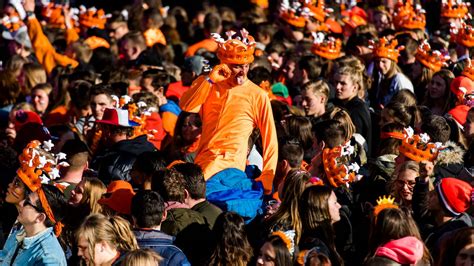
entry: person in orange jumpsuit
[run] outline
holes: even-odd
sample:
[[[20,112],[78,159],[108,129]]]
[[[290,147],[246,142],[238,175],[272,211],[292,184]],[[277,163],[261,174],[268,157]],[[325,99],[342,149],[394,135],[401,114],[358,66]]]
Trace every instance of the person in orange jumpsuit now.
[[[272,193],[272,185],[278,157],[278,147],[275,126],[270,101],[266,92],[261,89],[247,78],[250,63],[254,61],[255,40],[243,29],[239,38],[233,39],[234,32],[227,32],[228,39],[224,41],[217,33],[213,35],[218,45],[217,55],[222,63],[214,67],[208,76],[201,76],[196,79],[191,86],[183,95],[180,101],[180,106],[183,111],[194,112],[199,112],[202,120],[202,134],[195,161],[203,170],[204,176],[207,181],[207,194],[208,200],[212,193],[219,191],[229,199],[229,191],[238,193],[245,191],[239,197],[244,198],[255,191],[255,186],[251,187],[249,181],[243,186],[239,177],[246,178],[244,173],[248,151],[248,140],[254,128],[258,128],[261,132],[263,148],[263,165],[262,174],[254,180],[263,184],[263,191],[267,196]],[[233,210],[245,217],[250,217],[254,214],[240,209],[248,207],[237,206],[243,202],[235,202],[231,200],[224,202],[217,202],[218,205],[223,206],[228,210]],[[239,170],[243,175],[239,175]],[[251,193],[246,194],[246,190]]]

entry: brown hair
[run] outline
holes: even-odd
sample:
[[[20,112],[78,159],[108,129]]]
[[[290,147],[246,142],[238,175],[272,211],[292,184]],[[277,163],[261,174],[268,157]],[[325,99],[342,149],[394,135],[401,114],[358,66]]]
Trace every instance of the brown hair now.
[[[440,256],[437,264],[435,264],[439,266],[450,265],[455,265],[456,258],[461,250],[467,246],[474,244],[474,227],[466,227],[468,228],[463,228],[456,231],[448,237],[444,238],[444,241],[441,241]]]
[[[339,107],[335,106],[331,111],[324,115],[328,118],[326,119],[333,119],[339,121],[343,126],[345,130],[345,140],[347,141],[351,139],[352,137],[356,132],[356,128],[352,121],[351,117],[347,111]]]
[[[13,75],[11,72],[4,71],[0,71],[0,86],[1,90],[0,97],[0,104],[1,106],[5,106],[11,104],[15,104],[17,99],[20,94],[20,86],[17,80]]]
[[[42,65],[35,63],[28,63],[23,66],[24,83],[23,92],[25,95],[29,95],[31,92],[32,88],[41,83],[46,83],[47,81],[47,74],[45,70]]]
[[[154,251],[150,249],[138,249],[128,253],[124,258],[121,264],[123,266],[155,266],[159,264],[163,259],[161,256]]]
[[[102,207],[98,202],[101,198],[104,193],[106,193],[106,187],[102,181],[97,178],[89,177],[84,177],[84,187],[83,196],[80,203],[82,205],[86,205],[90,208],[90,214],[101,213]]]

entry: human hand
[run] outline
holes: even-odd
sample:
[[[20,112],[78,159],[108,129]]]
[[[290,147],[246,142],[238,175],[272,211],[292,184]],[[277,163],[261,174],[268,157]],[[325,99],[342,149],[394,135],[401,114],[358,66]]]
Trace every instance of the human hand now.
[[[35,8],[35,0],[24,0],[23,2],[23,6],[26,12],[34,12]]]
[[[229,67],[225,64],[221,64],[214,67],[209,75],[209,79],[210,78],[212,82],[217,83],[221,82],[229,78],[230,77],[232,72],[231,71]]]
[[[73,28],[72,19],[72,13],[70,9],[69,5],[64,5],[62,9],[64,17],[65,25],[66,29],[71,29]]]
[[[434,170],[434,166],[433,162],[429,161],[423,161],[419,163],[420,174],[420,178],[424,180],[426,183],[429,179],[429,177],[433,175]]]

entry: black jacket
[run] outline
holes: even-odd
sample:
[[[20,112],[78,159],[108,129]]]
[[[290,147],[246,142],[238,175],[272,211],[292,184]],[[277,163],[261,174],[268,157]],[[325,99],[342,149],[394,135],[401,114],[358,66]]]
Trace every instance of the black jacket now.
[[[133,139],[125,140],[119,142],[115,144],[102,155],[97,157],[96,159],[98,166],[99,177],[106,185],[115,180],[121,180],[130,181],[131,179],[130,174],[129,174],[137,156],[144,152],[156,150],[153,144],[147,141],[146,134]]]

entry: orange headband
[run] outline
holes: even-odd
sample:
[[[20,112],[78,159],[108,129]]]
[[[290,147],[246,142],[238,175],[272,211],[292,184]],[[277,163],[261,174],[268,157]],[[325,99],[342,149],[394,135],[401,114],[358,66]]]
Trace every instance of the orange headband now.
[[[404,134],[400,132],[381,132],[380,138],[383,139],[391,138],[396,139],[403,140],[405,138],[405,134]]]

